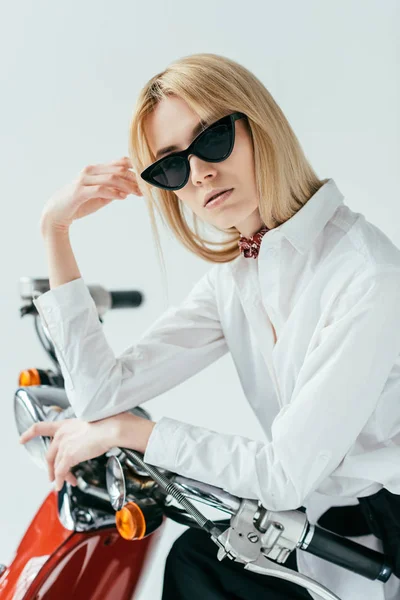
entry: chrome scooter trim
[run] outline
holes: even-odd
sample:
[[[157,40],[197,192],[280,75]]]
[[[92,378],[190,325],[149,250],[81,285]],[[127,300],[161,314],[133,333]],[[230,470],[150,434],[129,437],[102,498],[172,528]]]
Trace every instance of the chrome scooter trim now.
[[[230,494],[219,488],[202,482],[198,482],[192,479],[179,475],[175,475],[169,479],[184,489],[185,496],[218,509],[224,512],[231,514],[236,513],[240,506],[240,499]]]
[[[115,527],[115,515],[92,508],[87,508],[80,506],[73,492],[73,488],[69,483],[65,482],[62,488],[58,493],[58,513],[60,521],[65,528],[71,531],[80,532],[86,532],[106,527]]]

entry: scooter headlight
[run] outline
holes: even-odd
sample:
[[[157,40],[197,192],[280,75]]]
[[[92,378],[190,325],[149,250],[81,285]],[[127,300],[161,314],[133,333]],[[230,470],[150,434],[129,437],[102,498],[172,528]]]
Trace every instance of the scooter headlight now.
[[[16,393],[14,399],[14,415],[17,428],[19,435],[21,435],[34,424],[45,420],[45,416],[41,406],[35,400],[26,390],[20,388]],[[46,456],[50,441],[50,437],[38,436],[24,444],[31,457],[38,466],[42,468],[46,468]]]
[[[17,388],[14,398],[14,412],[17,429],[20,435],[35,423],[45,421],[52,421],[75,417],[72,407],[70,405],[64,389],[45,385],[31,386]],[[50,444],[50,438],[46,436],[38,436],[24,444],[24,445],[37,465],[42,468],[47,469],[46,457],[48,448]]]

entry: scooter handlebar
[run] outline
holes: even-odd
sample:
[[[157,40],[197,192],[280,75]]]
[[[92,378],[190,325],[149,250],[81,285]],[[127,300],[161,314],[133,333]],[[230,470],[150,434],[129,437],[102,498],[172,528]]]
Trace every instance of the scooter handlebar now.
[[[337,565],[359,574],[371,580],[387,581],[392,573],[392,569],[387,556],[380,552],[376,551],[354,541],[336,534],[316,525],[309,525],[309,535],[306,535],[305,540],[310,539],[307,545],[305,541],[299,546],[300,550],[308,552]],[[237,512],[241,500],[220,488],[178,475],[173,475],[172,480],[184,487],[188,491],[196,492],[191,497],[205,503],[234,514]]]
[[[141,305],[143,301],[143,295],[140,291],[132,290],[124,290],[122,291],[110,291],[111,301],[111,309],[132,308],[137,307]]]
[[[392,572],[392,568],[388,562],[387,557],[381,553],[357,543],[347,538],[342,537],[315,525],[313,536],[307,548],[300,548],[303,550],[330,562],[338,565],[372,580],[378,580],[384,582],[388,580]]]

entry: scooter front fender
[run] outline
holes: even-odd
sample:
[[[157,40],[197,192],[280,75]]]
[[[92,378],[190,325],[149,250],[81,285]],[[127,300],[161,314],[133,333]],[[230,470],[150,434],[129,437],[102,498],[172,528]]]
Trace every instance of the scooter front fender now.
[[[53,490],[46,498],[33,519],[18,547],[13,561],[0,578],[0,600],[92,600],[131,600],[141,574],[145,560],[161,532],[161,528],[141,540],[129,541],[122,538],[114,528],[107,528],[81,533],[71,531],[63,527],[58,517],[57,502],[57,495]]]

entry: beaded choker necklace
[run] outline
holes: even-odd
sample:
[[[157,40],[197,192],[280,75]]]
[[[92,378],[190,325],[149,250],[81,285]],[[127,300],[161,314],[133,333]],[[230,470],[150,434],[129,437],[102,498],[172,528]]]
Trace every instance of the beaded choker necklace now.
[[[247,239],[245,236],[240,236],[238,243],[241,253],[247,258],[257,258],[260,249],[261,241],[263,237],[269,230],[265,225],[253,236]]]

